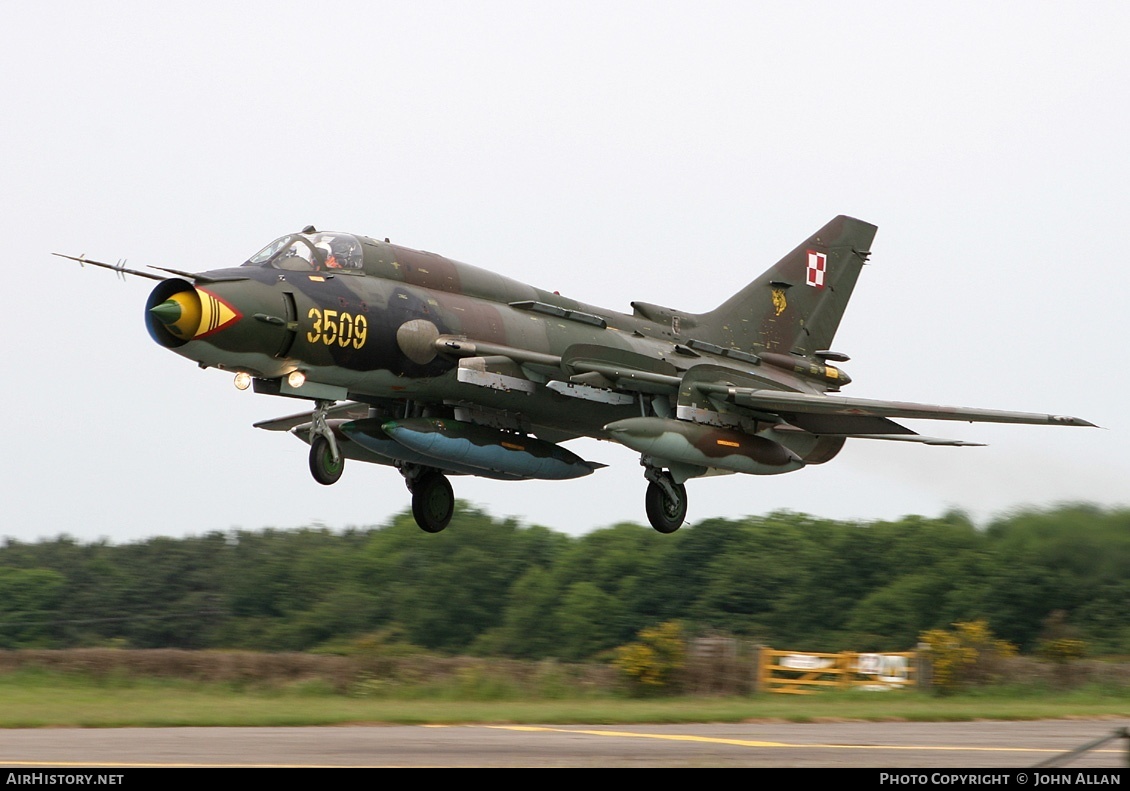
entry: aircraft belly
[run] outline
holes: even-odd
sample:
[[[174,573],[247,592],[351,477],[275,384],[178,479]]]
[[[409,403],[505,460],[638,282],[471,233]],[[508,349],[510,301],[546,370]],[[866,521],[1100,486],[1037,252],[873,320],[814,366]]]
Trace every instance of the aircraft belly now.
[[[441,376],[424,379],[415,379],[399,376],[387,370],[357,372],[333,367],[313,367],[306,371],[307,381],[347,388],[352,399],[410,399],[425,404],[470,405],[511,415],[525,430],[536,431],[537,427],[544,426],[566,434],[608,438],[602,427],[611,421],[639,415],[639,406],[635,402],[625,405],[599,403],[566,397],[550,390],[543,385],[532,383],[534,392],[496,390],[489,387],[458,381],[455,371]]]
[[[515,418],[523,430],[535,432],[540,425],[556,431],[599,438],[608,438],[602,427],[613,420],[640,414],[638,404],[619,405],[580,400],[561,395],[540,384],[536,385],[533,392],[505,391],[459,382],[443,377],[432,391],[433,397],[450,405],[466,405],[504,413]]]

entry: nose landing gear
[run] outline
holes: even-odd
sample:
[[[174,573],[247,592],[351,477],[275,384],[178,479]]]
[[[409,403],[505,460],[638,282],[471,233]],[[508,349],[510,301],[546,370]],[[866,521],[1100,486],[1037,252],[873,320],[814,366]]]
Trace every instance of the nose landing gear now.
[[[345,458],[340,451],[335,437],[326,420],[327,409],[335,403],[331,401],[317,401],[310,426],[310,442],[309,467],[312,475],[317,482],[323,485],[332,485],[339,480],[344,469]]]
[[[322,485],[331,485],[337,482],[340,478],[344,469],[344,458],[339,454],[336,459],[329,441],[320,434],[312,438],[309,459],[310,471],[315,480]]]

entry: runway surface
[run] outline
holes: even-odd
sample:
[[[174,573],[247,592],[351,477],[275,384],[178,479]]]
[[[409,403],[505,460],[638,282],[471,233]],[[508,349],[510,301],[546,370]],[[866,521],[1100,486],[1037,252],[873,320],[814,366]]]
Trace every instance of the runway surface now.
[[[1033,767],[1124,728],[1128,722],[1115,720],[1057,720],[1026,722],[903,723],[765,723],[665,725],[575,725],[553,726],[499,725],[298,727],[294,728],[164,728],[0,730],[0,765],[6,768],[131,767],[838,767],[904,768],[1006,768]],[[1060,765],[1070,769],[1127,767],[1129,744],[1120,737]]]

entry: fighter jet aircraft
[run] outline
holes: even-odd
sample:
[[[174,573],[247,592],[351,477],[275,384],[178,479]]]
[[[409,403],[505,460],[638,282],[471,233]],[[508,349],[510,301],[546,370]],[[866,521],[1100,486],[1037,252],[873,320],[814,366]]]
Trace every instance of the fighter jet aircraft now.
[[[474,475],[507,480],[577,478],[604,466],[579,457],[560,443],[583,436],[616,442],[639,452],[647,485],[644,505],[651,525],[662,534],[676,531],[687,517],[686,480],[717,473],[780,474],[831,461],[851,437],[939,445],[977,444],[918,435],[890,418],[1091,426],[1080,418],[852,398],[835,395],[852,379],[834,364],[850,359],[830,347],[871,246],[877,227],[844,215],[831,220],[773,266],[712,311],[696,314],[644,302],[631,302],[631,314],[589,305],[445,257],[362,236],[308,228],[276,239],[239,266],[198,273],[153,267],[161,275],[66,255],[74,260],[160,281],[146,302],[145,323],[155,342],[207,368],[234,372],[236,388],[310,401],[314,409],[255,425],[266,430],[288,431],[310,445],[309,466],[315,481],[328,485],[338,481],[347,459],[395,467],[405,477],[417,525],[433,534],[447,527],[455,507],[448,475]]]

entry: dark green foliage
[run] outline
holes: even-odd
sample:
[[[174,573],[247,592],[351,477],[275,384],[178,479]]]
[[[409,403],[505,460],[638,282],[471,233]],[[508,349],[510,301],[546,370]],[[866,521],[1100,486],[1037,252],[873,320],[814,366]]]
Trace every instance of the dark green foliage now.
[[[52,621],[59,606],[66,579],[57,572],[45,569],[0,568],[0,648],[10,648],[28,646],[43,646],[51,644]]]
[[[730,633],[781,648],[819,651],[912,649],[919,634],[959,622],[986,621],[997,635],[1031,653],[1041,644],[1050,613],[1094,654],[1130,654],[1130,511],[1076,505],[1015,513],[979,530],[961,513],[869,523],[840,522],[784,512],[736,520],[711,519],[666,536],[626,523],[576,537],[495,518],[461,504],[448,530],[432,536],[421,532],[406,513],[381,528],[337,532],[322,528],[215,533],[183,539],[158,538],[118,547],[102,542],[82,545],[65,536],[32,544],[9,541],[0,546],[0,648],[108,646],[303,651],[338,646],[374,635],[396,635],[395,643],[434,652],[573,660],[606,655],[645,629],[677,618],[691,630]]]

